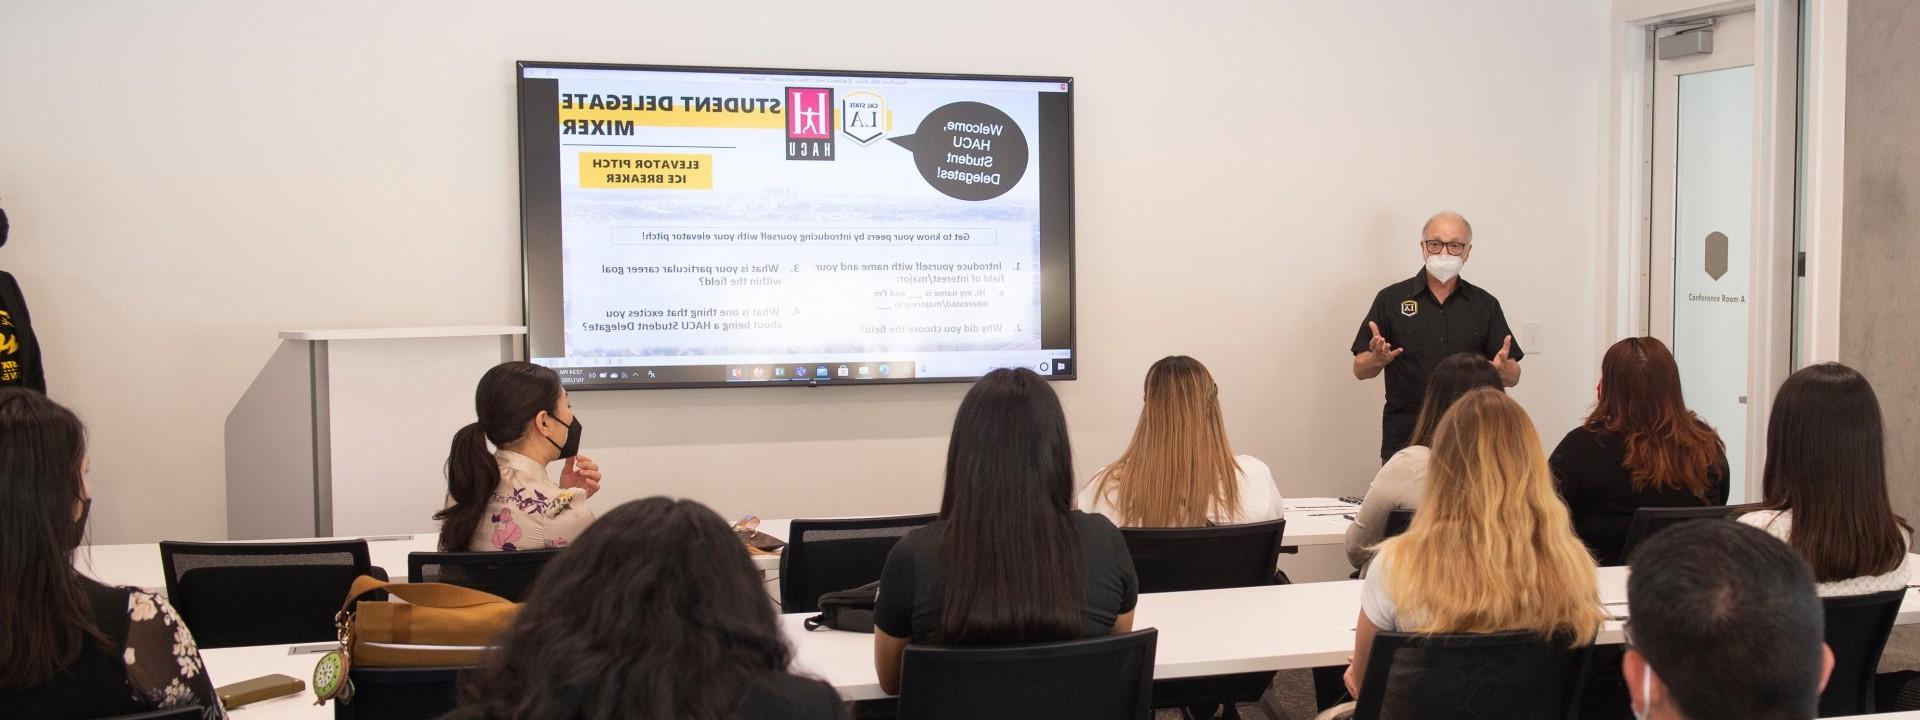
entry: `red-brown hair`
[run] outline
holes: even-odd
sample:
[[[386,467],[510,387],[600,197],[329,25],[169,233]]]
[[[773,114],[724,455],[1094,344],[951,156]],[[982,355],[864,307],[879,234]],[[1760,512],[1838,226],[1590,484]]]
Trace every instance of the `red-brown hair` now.
[[[1713,471],[1725,467],[1724,444],[1715,431],[1685,406],[1678,367],[1667,345],[1654,337],[1635,337],[1616,342],[1604,356],[1598,403],[1585,422],[1590,431],[1618,435],[1626,446],[1625,466],[1631,473],[1636,493],[1654,489],[1684,489],[1705,501]]]

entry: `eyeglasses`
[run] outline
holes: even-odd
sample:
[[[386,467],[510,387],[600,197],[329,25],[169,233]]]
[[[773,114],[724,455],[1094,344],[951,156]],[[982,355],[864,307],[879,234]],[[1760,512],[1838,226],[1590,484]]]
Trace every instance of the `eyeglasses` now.
[[[1431,254],[1438,254],[1444,249],[1447,254],[1457,256],[1461,255],[1470,247],[1470,243],[1430,241],[1423,242],[1425,250]]]

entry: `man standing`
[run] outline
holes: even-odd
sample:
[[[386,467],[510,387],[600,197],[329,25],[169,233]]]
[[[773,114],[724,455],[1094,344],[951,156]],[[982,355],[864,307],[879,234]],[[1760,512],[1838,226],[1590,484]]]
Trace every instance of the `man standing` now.
[[[1474,353],[1489,359],[1508,388],[1519,383],[1523,350],[1512,342],[1511,332],[1498,300],[1486,291],[1458,277],[1472,250],[1472,228],[1465,218],[1456,213],[1444,211],[1433,215],[1422,228],[1420,245],[1426,265],[1415,277],[1386,287],[1377,294],[1351,348],[1354,377],[1365,381],[1386,372],[1381,452],[1383,462],[1407,444],[1419,411],[1429,375],[1442,359],[1456,353]]]

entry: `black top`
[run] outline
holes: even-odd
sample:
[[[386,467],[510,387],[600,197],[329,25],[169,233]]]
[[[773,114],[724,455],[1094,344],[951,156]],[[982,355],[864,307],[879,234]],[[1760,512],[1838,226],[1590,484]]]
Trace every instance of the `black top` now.
[[[875,627],[893,637],[908,637],[916,645],[930,642],[939,620],[944,583],[939,566],[939,539],[947,521],[939,520],[908,533],[890,551],[884,567],[874,613]],[[1108,635],[1119,615],[1132,611],[1137,601],[1138,584],[1133,564],[1122,535],[1106,516],[1071,511],[1081,548],[1083,619],[1082,638]]]
[[[1444,305],[1435,298],[1429,287],[1424,267],[1414,277],[1384,288],[1377,294],[1366,317],[1361,321],[1351,352],[1356,355],[1369,350],[1372,334],[1367,322],[1376,323],[1384,340],[1405,351],[1385,368],[1385,403],[1383,412],[1381,456],[1383,460],[1406,446],[1418,415],[1429,376],[1443,359],[1457,353],[1474,353],[1493,360],[1511,331],[1497,298],[1461,277]],[[1516,340],[1509,349],[1509,359],[1519,362],[1525,354]]]
[[[1576,533],[1592,552],[1598,564],[1608,566],[1625,564],[1621,553],[1633,515],[1640,507],[1693,507],[1725,505],[1729,494],[1727,463],[1724,451],[1720,454],[1718,466],[1709,474],[1707,498],[1703,500],[1684,489],[1660,489],[1639,493],[1634,492],[1631,472],[1624,465],[1626,452],[1624,440],[1619,435],[1597,432],[1581,427],[1569,432],[1552,453],[1550,463],[1560,493],[1569,508]]]
[[[0,688],[0,718],[36,718],[48,720],[109,717],[175,707],[201,705],[208,720],[224,718],[194,642],[171,608],[159,596],[125,587],[110,587],[83,577],[95,624],[111,643],[107,648],[85,639],[75,660],[36,687]]]
[[[845,716],[839,696],[829,684],[818,680],[799,677],[782,672],[763,674],[745,694],[736,717],[746,720],[761,718],[781,718],[789,720],[842,720]]]
[[[45,394],[46,384],[37,340],[33,332],[27,305],[19,285],[9,273],[0,272],[0,388],[18,386],[30,388]]]

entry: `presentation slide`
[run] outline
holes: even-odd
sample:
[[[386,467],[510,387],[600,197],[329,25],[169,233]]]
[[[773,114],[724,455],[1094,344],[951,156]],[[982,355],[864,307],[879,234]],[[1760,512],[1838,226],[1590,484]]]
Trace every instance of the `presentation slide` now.
[[[1072,85],[1070,79],[565,64],[522,62],[518,69],[528,358],[559,371],[568,387],[609,388],[962,381],[1001,367],[1027,367],[1055,379],[1074,377],[1072,241]]]

